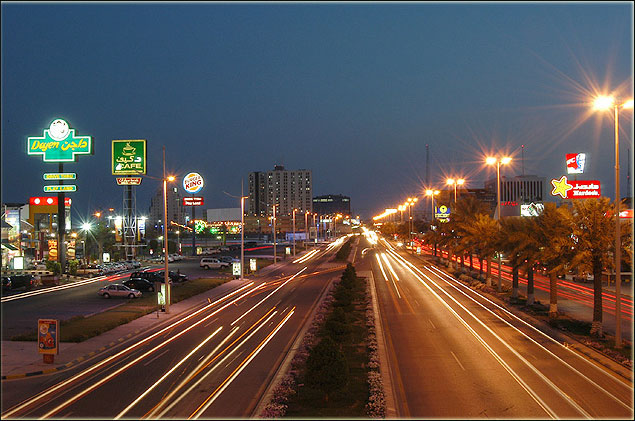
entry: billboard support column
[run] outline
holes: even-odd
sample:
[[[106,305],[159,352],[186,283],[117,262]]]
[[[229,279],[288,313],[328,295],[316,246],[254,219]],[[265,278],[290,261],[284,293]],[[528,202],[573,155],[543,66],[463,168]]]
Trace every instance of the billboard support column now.
[[[58,260],[61,266],[61,273],[64,273],[66,260],[65,233],[66,212],[65,205],[65,193],[61,191],[57,193],[58,197],[58,210],[57,214],[58,232]],[[58,170],[60,173],[64,173],[63,167],[63,163],[60,162],[58,165]],[[63,181],[61,178],[58,182],[59,185],[63,185]]]
[[[195,210],[196,206],[191,206],[192,210],[192,228],[193,226],[192,233],[192,256],[196,256],[196,231],[194,228],[195,214]],[[192,199],[194,202],[194,193],[192,193]]]

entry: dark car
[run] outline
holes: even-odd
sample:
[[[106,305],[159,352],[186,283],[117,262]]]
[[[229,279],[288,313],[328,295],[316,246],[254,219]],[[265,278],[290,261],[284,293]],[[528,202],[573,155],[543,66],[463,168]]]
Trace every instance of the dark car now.
[[[31,290],[35,285],[35,279],[33,275],[14,275],[10,276],[2,276],[2,290],[14,290],[18,289],[23,288],[27,291]]]
[[[171,271],[169,271],[168,274],[169,277],[171,282],[175,283],[184,282],[188,280],[188,279],[187,275],[182,274]],[[164,271],[160,271],[156,272],[161,278],[163,281],[164,275]]]
[[[157,282],[163,282],[164,279],[162,275],[158,274],[160,273],[156,271],[136,271],[131,273],[130,278],[131,279],[137,278],[141,278],[146,280],[152,283]]]
[[[154,292],[155,288],[154,287],[154,283],[142,278],[132,278],[123,282],[124,285],[132,289],[137,289],[135,290]]]

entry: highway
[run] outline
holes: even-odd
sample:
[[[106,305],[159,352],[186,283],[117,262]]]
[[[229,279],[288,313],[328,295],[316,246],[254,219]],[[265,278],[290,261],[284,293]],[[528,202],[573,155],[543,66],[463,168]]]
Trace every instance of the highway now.
[[[3,396],[3,418],[25,417],[52,418],[176,418],[185,419],[229,417],[250,418],[265,390],[311,312],[333,278],[339,277],[345,265],[328,262],[338,247],[326,247],[301,262],[293,263],[290,259],[266,276],[250,279],[238,288],[210,302],[205,303],[165,325],[144,333],[132,342],[115,348],[109,353],[76,369],[36,379],[27,379],[11,383],[10,397]]]
[[[386,342],[386,353],[396,408],[397,418],[436,418],[588,418],[633,419],[633,397],[632,378],[627,380],[581,356],[444,273],[432,264],[411,263],[409,254],[395,249],[386,241],[380,240],[357,266],[358,274],[369,277],[376,289],[380,315]]]

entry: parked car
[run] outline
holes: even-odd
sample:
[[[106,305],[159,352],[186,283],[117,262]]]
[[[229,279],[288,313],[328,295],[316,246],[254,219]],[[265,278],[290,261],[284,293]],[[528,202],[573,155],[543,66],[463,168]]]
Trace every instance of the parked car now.
[[[215,254],[220,253],[220,250],[216,248],[206,248],[201,252],[204,254]]]
[[[23,288],[27,291],[31,290],[35,285],[35,279],[33,275],[14,275],[10,276],[2,276],[2,290],[14,290],[18,289]]]
[[[220,256],[218,259],[222,262],[229,263],[227,264],[231,264],[235,261],[238,261],[238,259],[236,259],[231,256]]]
[[[207,269],[213,268],[217,268],[228,267],[229,263],[224,262],[216,258],[203,258],[200,262],[200,267]]]
[[[168,274],[170,281],[170,282],[174,282],[178,283],[187,281],[188,279],[187,275],[179,273],[177,273],[173,271],[169,271]],[[163,282],[164,276],[165,271],[156,271],[157,275],[161,278],[161,282]]]
[[[143,291],[154,292],[155,288],[154,283],[142,278],[132,278],[123,282],[124,285],[132,289]]]
[[[159,272],[155,271],[136,271],[131,273],[130,278],[131,279],[137,278],[141,278],[146,280],[152,283],[157,282],[163,282],[164,279],[162,273],[160,274]]]
[[[141,291],[136,289],[132,289],[122,284],[111,284],[102,288],[98,291],[98,295],[105,297],[103,298],[117,297],[138,298],[142,295]]]

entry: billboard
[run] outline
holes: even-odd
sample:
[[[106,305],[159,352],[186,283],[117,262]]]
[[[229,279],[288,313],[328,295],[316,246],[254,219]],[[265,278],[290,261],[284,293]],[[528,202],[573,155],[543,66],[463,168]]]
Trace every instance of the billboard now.
[[[600,181],[596,180],[577,180],[569,181],[564,174],[560,179],[552,179],[551,182],[553,188],[551,192],[551,196],[559,196],[564,199],[575,199],[598,198],[601,196],[601,190]]]
[[[202,206],[204,203],[204,198],[202,197],[183,197],[183,206]]]
[[[51,319],[38,319],[38,350],[40,354],[59,354],[59,320]]]
[[[197,173],[191,172],[186,175],[183,179],[183,187],[189,194],[194,194],[203,189],[204,183],[203,177]]]
[[[521,204],[520,207],[521,205],[520,215],[526,217],[533,217],[538,216],[543,212],[544,208],[544,204],[540,203],[533,203],[533,202],[529,204]]]
[[[27,155],[42,155],[44,162],[72,162],[76,161],[78,155],[86,154],[93,155],[93,145],[91,136],[75,136],[75,129],[70,128],[67,122],[62,119],[55,119],[50,125],[48,129],[44,129],[42,137],[27,137]]]
[[[575,153],[573,154],[566,154],[566,166],[568,174],[581,174],[584,172],[586,163],[586,153]]]
[[[138,139],[134,140],[112,140],[112,175],[137,175],[146,174],[146,139]]]

